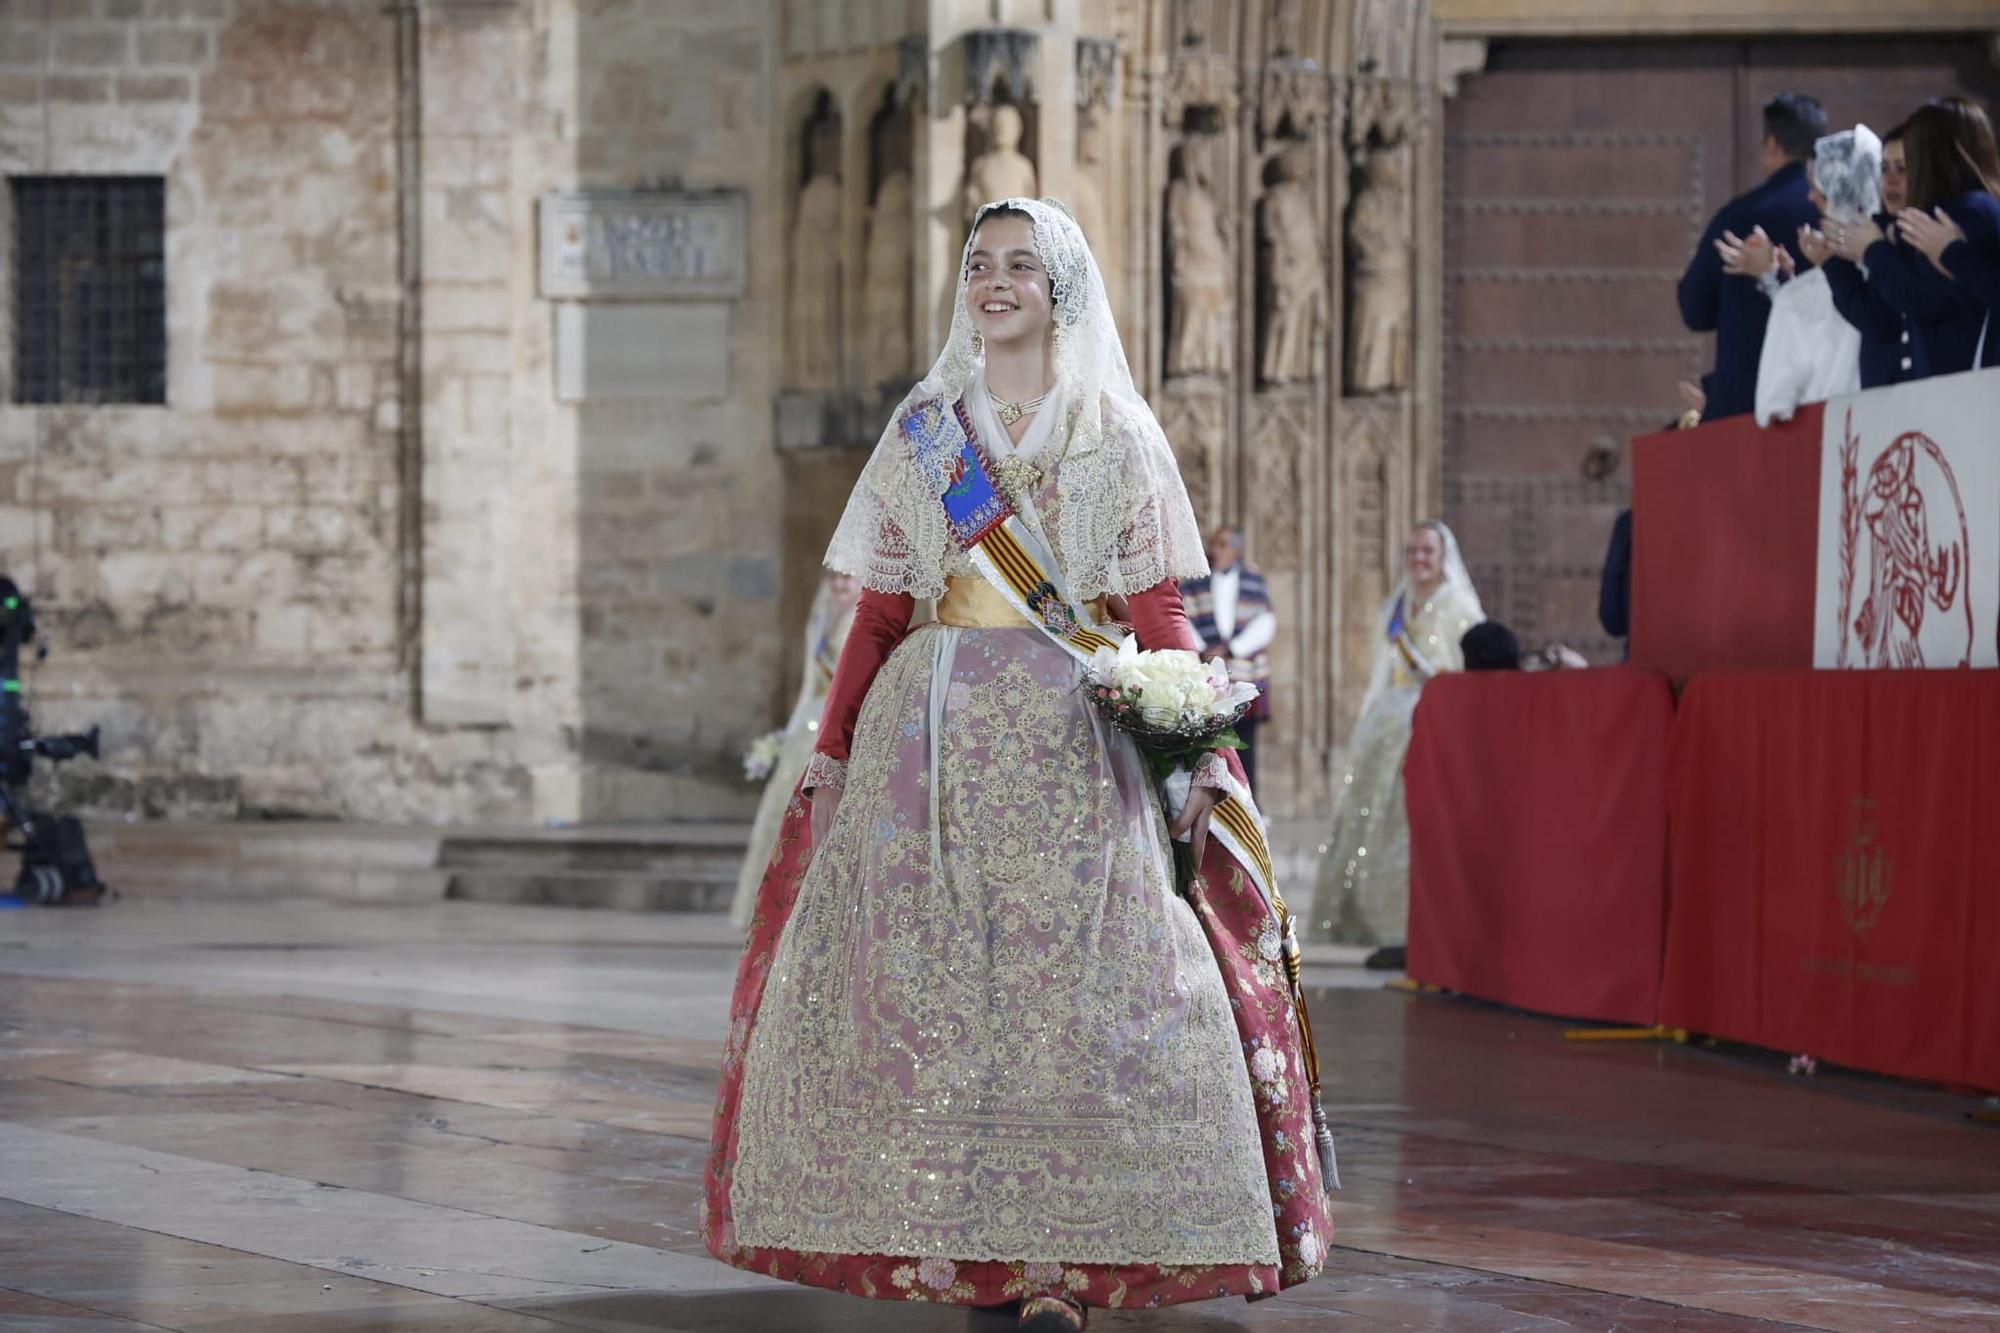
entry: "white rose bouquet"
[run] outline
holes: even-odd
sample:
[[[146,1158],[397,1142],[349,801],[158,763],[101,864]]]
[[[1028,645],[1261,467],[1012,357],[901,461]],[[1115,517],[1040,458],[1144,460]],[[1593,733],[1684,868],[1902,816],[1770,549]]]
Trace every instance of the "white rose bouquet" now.
[[[745,781],[759,783],[766,781],[774,769],[781,753],[784,736],[783,730],[774,730],[757,738],[747,748],[742,759]]]
[[[1128,636],[1117,650],[1099,648],[1084,687],[1109,723],[1132,736],[1149,760],[1170,818],[1175,817],[1186,801],[1190,774],[1209,751],[1244,748],[1233,727],[1259,695],[1255,684],[1230,681],[1225,664],[1185,650],[1139,651],[1136,636]],[[1190,849],[1177,840],[1172,843],[1177,887],[1185,893],[1197,874]]]
[[[1094,703],[1113,725],[1131,734],[1152,761],[1157,777],[1163,780],[1178,767],[1192,768],[1210,750],[1243,748],[1233,729],[1259,694],[1255,684],[1231,681],[1224,662],[1204,660],[1194,652],[1174,649],[1139,651],[1136,637],[1128,636],[1117,651],[1100,647],[1093,661],[1087,686]]]

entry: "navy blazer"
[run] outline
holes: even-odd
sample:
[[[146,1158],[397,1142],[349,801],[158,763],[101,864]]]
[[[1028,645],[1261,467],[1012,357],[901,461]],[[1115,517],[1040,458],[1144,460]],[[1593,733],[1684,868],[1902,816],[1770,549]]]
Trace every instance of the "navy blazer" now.
[[[1601,574],[1598,613],[1599,622],[1607,634],[1615,638],[1626,638],[1630,631],[1630,589],[1632,565],[1632,510],[1628,508],[1619,513],[1615,521]]]
[[[1964,270],[1953,268],[1954,278],[1946,278],[1926,257],[1905,242],[1884,240],[1873,243],[1863,255],[1870,282],[1908,321],[1912,334],[1911,379],[1974,369],[1974,355],[1984,332],[1985,345],[1980,365],[2000,365],[2000,330],[1988,329],[1989,307],[1975,291],[1991,273],[1979,261],[2000,249],[2000,201],[1980,190],[1943,204],[1943,209],[1964,231],[1968,242],[1948,248],[1943,259],[1948,267],[1956,254]]]
[[[1804,162],[1792,161],[1771,174],[1764,182],[1725,205],[1710,221],[1677,288],[1684,325],[1695,332],[1715,331],[1715,367],[1701,382],[1707,397],[1704,421],[1753,411],[1759,361],[1771,304],[1752,279],[1724,275],[1714,243],[1726,229],[1745,239],[1760,225],[1774,243],[1786,247],[1798,261],[1797,234],[1799,226],[1818,221],[1818,210],[1811,204]]]
[[[1833,255],[1822,265],[1836,311],[1860,333],[1859,376],[1862,389],[1899,383],[1913,373],[1915,354],[1914,337],[1903,315],[1871,284],[1857,265]],[[1877,223],[1886,228],[1892,218],[1878,214]]]
[[[1957,200],[1957,207],[1947,206],[1946,213],[1958,221],[1966,238],[1952,242],[1941,255],[1941,261],[1956,283],[1982,305],[1989,314],[2000,314],[2000,202],[1985,192],[1976,192]],[[1987,333],[1988,351],[1982,362],[1987,365],[1994,364],[1992,348],[1997,333],[1989,327]]]

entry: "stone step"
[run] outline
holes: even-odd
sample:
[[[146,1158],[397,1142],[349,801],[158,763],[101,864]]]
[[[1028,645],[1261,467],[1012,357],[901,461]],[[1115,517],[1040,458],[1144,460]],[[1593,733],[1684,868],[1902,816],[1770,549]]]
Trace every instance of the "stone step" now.
[[[313,823],[158,823],[86,822],[86,834],[100,877],[118,893],[143,897],[257,899],[308,897],[378,903],[434,902],[444,898],[449,878],[437,868],[439,830],[390,826]]]
[[[688,912],[727,910],[748,837],[747,824],[598,826],[556,829],[493,827],[430,828],[312,823],[98,823],[85,826],[100,876],[120,893],[151,897],[247,900],[304,897],[378,903],[419,903],[451,898],[488,902]]]
[[[440,865],[451,875],[449,897],[483,902],[530,903],[629,910],[697,912],[727,910],[750,833],[745,824],[563,830],[448,837],[440,851]]]
[[[729,878],[619,873],[596,870],[465,868],[450,871],[448,898],[478,902],[664,912],[723,912],[729,908],[736,878],[732,866]]]

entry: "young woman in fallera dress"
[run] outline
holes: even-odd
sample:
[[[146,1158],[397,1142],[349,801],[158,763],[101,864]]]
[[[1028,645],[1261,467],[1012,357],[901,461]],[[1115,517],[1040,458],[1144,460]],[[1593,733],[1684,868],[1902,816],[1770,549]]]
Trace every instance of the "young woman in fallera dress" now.
[[[1486,617],[1453,533],[1442,522],[1427,519],[1412,528],[1405,545],[1403,575],[1380,611],[1381,633],[1367,691],[1348,746],[1348,765],[1338,789],[1331,835],[1319,866],[1309,933],[1313,938],[1380,945],[1369,966],[1402,968],[1407,929],[1409,890],[1409,838],[1401,771],[1410,740],[1415,707],[1425,683],[1439,673],[1464,670],[1463,635]]]
[[[1200,536],[1166,439],[1131,379],[1094,260],[1069,212],[1052,201],[1012,199],[982,209],[967,243],[950,336],[941,358],[896,412],[852,495],[826,560],[864,585],[809,766],[760,887],[735,994],[706,1186],[704,1236],[714,1255],[751,1271],[877,1298],[1019,1307],[1025,1329],[1081,1329],[1086,1309],[1269,1295],[1319,1272],[1331,1236],[1308,1048],[1283,958],[1289,922],[1269,886],[1260,828],[1234,758],[1208,754],[1172,830],[1145,758],[1086,699],[1075,641],[1136,631],[1141,648],[1199,648],[1182,612],[1176,581],[1207,571]],[[1200,872],[1184,897],[1176,891],[1169,838],[1187,834]],[[1024,560],[1041,583],[1008,581]]]

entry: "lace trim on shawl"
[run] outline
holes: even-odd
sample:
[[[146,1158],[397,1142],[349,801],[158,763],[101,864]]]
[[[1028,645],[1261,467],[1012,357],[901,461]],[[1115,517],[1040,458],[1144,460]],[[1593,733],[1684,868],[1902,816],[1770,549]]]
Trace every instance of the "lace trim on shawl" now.
[[[1174,457],[1154,421],[1106,401],[1103,440],[1094,447],[1068,449],[1053,440],[1044,452],[1061,460],[1056,469],[1059,514],[1052,537],[1073,597],[1085,601],[1104,594],[1130,595],[1169,579],[1197,578],[1209,572],[1203,542]],[[916,465],[897,424],[892,421],[857,483],[824,559],[828,568],[855,576],[875,592],[940,597],[948,576],[973,572],[970,562],[952,541],[941,503]],[[913,400],[898,408],[897,421],[922,400]]]

